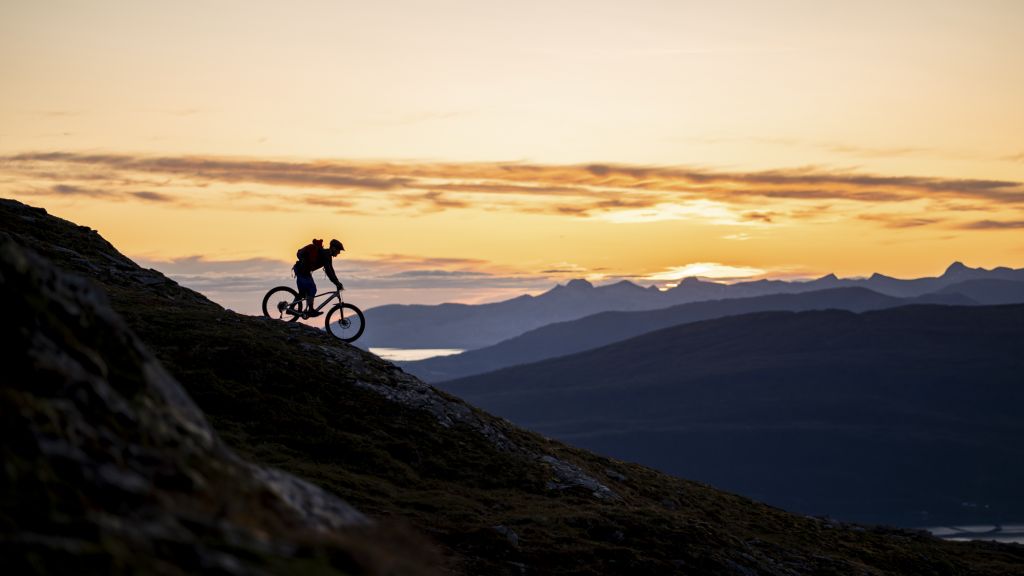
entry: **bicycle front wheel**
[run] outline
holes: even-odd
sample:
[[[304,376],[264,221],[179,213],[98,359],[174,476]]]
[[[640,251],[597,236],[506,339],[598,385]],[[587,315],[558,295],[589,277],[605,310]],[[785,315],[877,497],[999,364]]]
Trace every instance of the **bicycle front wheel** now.
[[[299,319],[303,308],[303,302],[300,300],[297,292],[289,287],[280,286],[272,289],[265,295],[262,304],[262,310],[265,317],[283,320],[289,322],[293,322]]]
[[[353,342],[361,336],[365,327],[365,321],[362,311],[357,307],[348,303],[344,303],[332,308],[328,314],[325,323],[326,330],[332,335],[346,342]]]

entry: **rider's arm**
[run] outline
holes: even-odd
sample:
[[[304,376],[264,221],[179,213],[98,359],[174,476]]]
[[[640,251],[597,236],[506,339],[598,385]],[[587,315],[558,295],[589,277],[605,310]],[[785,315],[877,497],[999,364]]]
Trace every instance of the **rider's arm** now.
[[[332,258],[328,258],[325,263],[324,268],[325,273],[330,281],[331,280],[337,287],[341,288],[342,284],[339,280],[333,268]]]

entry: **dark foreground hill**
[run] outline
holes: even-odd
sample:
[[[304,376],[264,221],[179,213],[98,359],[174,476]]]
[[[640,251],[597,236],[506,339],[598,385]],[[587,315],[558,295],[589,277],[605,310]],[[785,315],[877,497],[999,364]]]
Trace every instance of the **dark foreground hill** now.
[[[1016,522],[1024,518],[1024,353],[1024,305],[984,307],[912,306],[859,314],[840,311],[760,313],[682,325],[583,353],[443,383],[444,388],[481,407],[531,429],[604,454],[647,464],[674,474],[695,478],[790,509],[848,519],[916,525],[979,522]]]
[[[338,573],[435,573],[439,555],[421,541],[375,523],[329,492],[284,472],[245,461],[226,447],[182,388],[111,309],[105,298],[91,283],[61,271],[0,232],[0,296],[8,308],[0,335],[6,370],[0,394],[4,480],[0,494],[0,549],[6,574],[42,573],[71,574],[121,572],[164,574],[199,572],[250,574],[264,571]],[[394,556],[392,547],[404,539],[410,554]]]
[[[855,526],[796,515],[638,466],[600,457],[523,431],[411,378],[390,364],[312,329],[233,314],[151,270],[139,269],[94,232],[14,202],[0,200],[0,283],[9,312],[1,329],[8,375],[1,383],[3,482],[0,486],[0,538],[5,568],[20,573],[295,573],[402,574],[422,572],[474,574],[1023,574],[1024,549],[1001,544],[945,542],[920,532]]]
[[[519,364],[524,364],[575,353],[628,339],[652,331],[686,323],[754,312],[779,310],[792,311],[833,309],[863,311],[895,307],[912,303],[975,304],[973,300],[955,291],[912,298],[900,298],[884,295],[865,288],[836,288],[796,294],[781,294],[690,303],[657,310],[628,312],[603,312],[572,321],[550,324],[494,345],[449,356],[435,357],[420,361],[399,363],[403,369],[429,382],[434,383],[484,373]]]

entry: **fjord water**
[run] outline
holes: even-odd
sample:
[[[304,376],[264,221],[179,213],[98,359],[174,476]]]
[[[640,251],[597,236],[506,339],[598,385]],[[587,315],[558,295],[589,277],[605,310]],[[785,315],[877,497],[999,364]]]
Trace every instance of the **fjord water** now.
[[[461,354],[465,350],[454,348],[401,348],[369,347],[368,351],[386,360],[397,362],[410,362],[424,360],[431,358]]]
[[[932,526],[925,528],[934,535],[944,539],[957,541],[978,540],[987,540],[1008,543],[1024,544],[1024,523],[1018,523],[978,525],[950,526]]]

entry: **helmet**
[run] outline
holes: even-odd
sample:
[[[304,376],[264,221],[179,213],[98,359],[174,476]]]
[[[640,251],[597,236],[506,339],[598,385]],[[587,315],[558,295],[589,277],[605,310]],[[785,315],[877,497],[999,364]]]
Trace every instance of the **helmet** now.
[[[344,246],[340,241],[336,239],[332,239],[329,245],[332,250],[344,251]]]

